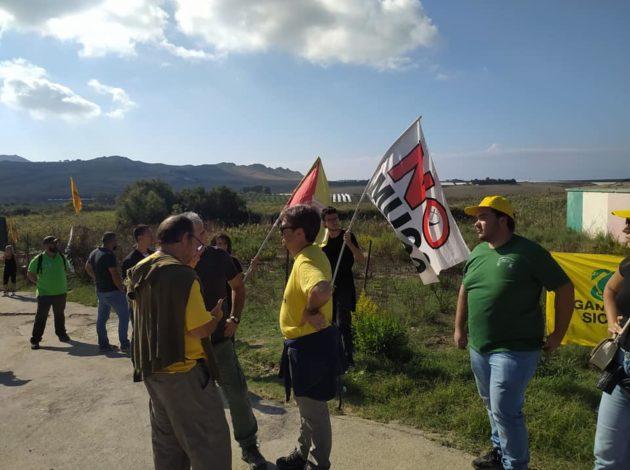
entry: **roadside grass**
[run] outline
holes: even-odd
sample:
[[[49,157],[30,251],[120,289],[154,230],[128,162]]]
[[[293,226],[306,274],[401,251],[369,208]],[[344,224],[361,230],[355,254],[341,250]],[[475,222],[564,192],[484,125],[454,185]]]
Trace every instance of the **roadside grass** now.
[[[400,320],[409,334],[410,360],[398,362],[363,352],[357,356],[357,367],[343,379],[347,389],[344,412],[386,422],[395,421],[420,428],[441,443],[477,453],[489,447],[489,426],[487,416],[476,390],[467,353],[452,347],[452,327],[457,291],[461,280],[462,264],[440,274],[440,283],[424,287],[411,267],[406,253],[385,220],[372,209],[365,210],[357,220],[354,230],[364,250],[372,240],[372,256],[367,292],[379,310]],[[600,394],[595,385],[597,374],[587,368],[588,348],[568,346],[543,359],[527,391],[525,409],[530,436],[533,469],[584,469],[592,467],[592,450],[597,408]],[[251,391],[264,397],[279,400],[284,398],[283,386],[277,377],[282,341],[278,325],[278,313],[283,292],[285,251],[280,247],[278,233],[273,233],[257,271],[247,282],[248,298],[243,322],[239,328],[236,346]],[[566,199],[564,192],[556,189],[532,194],[517,188],[511,197],[517,214],[517,232],[540,243],[549,250],[558,251],[630,255],[630,251],[606,236],[588,237],[565,227]],[[266,215],[262,224],[233,227],[227,230],[233,238],[236,255],[247,265],[270,228],[279,209],[276,203],[255,203]],[[49,233],[64,237],[72,224],[70,215],[53,215],[43,218],[29,216],[15,218],[22,237],[27,233],[33,241]],[[476,192],[469,188],[450,199],[452,211],[464,238],[471,249],[478,243],[473,228],[473,219],[463,214],[463,207],[478,203],[482,195],[502,192],[485,186]],[[69,300],[91,305],[96,305],[93,286],[70,280]],[[97,231],[114,228],[113,213],[85,213],[84,224]],[[363,267],[357,266],[357,289],[362,285]],[[346,205],[342,217],[346,224],[351,214],[351,205]]]

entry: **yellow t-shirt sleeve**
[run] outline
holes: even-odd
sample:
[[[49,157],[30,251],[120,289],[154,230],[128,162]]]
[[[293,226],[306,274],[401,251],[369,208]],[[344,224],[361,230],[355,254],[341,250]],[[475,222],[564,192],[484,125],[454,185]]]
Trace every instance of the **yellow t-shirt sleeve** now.
[[[196,279],[192,284],[186,308],[185,317],[185,326],[186,332],[188,332],[204,325],[212,320],[212,315],[206,310],[204,301],[202,296],[199,282]]]
[[[322,269],[313,263],[308,261],[301,263],[299,270],[299,285],[302,292],[307,298],[312,288],[322,281],[329,281]]]

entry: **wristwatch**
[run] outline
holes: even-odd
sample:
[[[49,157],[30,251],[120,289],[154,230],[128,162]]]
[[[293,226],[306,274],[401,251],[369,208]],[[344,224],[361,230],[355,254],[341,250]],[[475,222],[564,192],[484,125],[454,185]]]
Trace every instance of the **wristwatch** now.
[[[239,323],[240,325],[240,318],[239,318],[235,316],[231,316],[227,319],[238,325]]]

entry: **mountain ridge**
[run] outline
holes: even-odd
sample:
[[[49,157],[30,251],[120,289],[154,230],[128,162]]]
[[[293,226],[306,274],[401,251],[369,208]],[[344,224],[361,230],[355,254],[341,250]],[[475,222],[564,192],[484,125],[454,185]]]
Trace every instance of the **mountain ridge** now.
[[[22,157],[18,155],[8,155],[0,154],[0,162],[8,161],[9,162],[29,162],[29,160]]]
[[[85,160],[68,160],[53,162],[34,162],[15,155],[18,159],[0,160],[0,202],[38,202],[69,197],[69,176],[74,178],[81,196],[87,198],[91,198],[103,195],[116,196],[122,193],[125,187],[140,179],[160,179],[171,185],[176,191],[185,188],[202,186],[206,188],[225,186],[238,191],[244,186],[261,185],[270,187],[274,191],[291,191],[302,177],[301,173],[285,168],[271,168],[262,164],[240,165],[228,162],[198,165],[171,165],[160,163],[148,163],[114,155]]]

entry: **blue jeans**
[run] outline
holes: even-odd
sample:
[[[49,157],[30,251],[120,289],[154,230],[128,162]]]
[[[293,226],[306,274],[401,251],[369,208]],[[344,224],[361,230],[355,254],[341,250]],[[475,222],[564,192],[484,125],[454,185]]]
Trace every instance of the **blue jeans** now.
[[[627,469],[630,461],[630,394],[619,385],[614,388],[612,394],[602,393],[598,414],[594,448],[595,462],[595,469],[600,470],[604,469],[615,470]],[[616,357],[619,364],[624,364],[625,368],[629,371],[630,361],[630,354],[624,358],[624,353],[621,349]]]
[[[526,389],[535,372],[541,354],[540,350],[532,351],[510,351],[482,354],[470,349],[471,366],[475,377],[477,388],[487,410],[492,431],[491,438],[493,447],[501,451],[503,468],[507,470],[520,469],[526,470],[529,462],[528,435],[522,410]]]
[[[98,308],[97,321],[96,325],[99,347],[107,347],[109,343],[106,326],[112,308],[114,309],[119,318],[118,331],[119,339],[121,347],[129,347],[129,341],[127,337],[130,314],[127,300],[125,294],[121,291],[116,290],[109,292],[97,292],[98,304]]]

